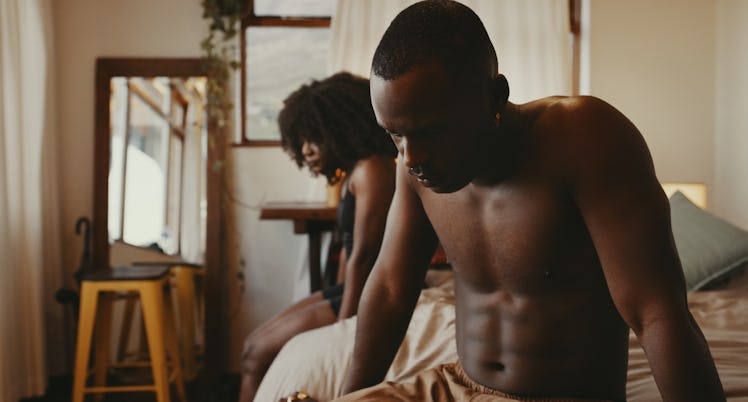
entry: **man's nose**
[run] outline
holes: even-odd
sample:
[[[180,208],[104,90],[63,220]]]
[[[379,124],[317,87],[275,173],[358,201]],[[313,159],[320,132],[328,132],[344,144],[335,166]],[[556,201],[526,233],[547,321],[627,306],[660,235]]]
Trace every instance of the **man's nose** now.
[[[403,155],[403,160],[405,164],[408,168],[414,168],[422,166],[425,164],[426,159],[422,144],[419,144],[411,139],[410,140],[403,138],[400,144],[401,146],[401,151]]]

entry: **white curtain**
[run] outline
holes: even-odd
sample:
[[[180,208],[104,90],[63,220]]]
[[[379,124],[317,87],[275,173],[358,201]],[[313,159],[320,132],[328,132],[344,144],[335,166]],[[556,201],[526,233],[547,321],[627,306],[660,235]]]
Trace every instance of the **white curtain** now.
[[[184,178],[190,178],[182,181],[184,187],[182,191],[182,218],[180,254],[181,258],[189,262],[204,263],[205,239],[205,227],[206,221],[201,209],[203,208],[202,201],[205,197],[206,186],[206,170],[205,165],[207,156],[206,152],[207,142],[203,143],[206,126],[204,119],[204,106],[200,97],[193,93],[187,113],[187,120],[184,145],[184,169],[182,173]]]
[[[523,102],[550,95],[570,95],[572,91],[572,55],[570,37],[569,6],[567,0],[462,0],[461,2],[475,11],[483,22],[498,54],[500,72],[506,76],[510,85],[510,99],[515,102]],[[417,0],[339,0],[331,26],[332,36],[328,70],[332,73],[343,70],[368,77],[372,57],[380,38],[393,18],[403,9]]]
[[[59,222],[59,204],[57,200],[57,153],[53,129],[55,120],[53,83],[51,79],[53,63],[51,17],[51,0],[0,0],[0,257],[0,374],[0,400],[9,402],[44,393],[48,371],[62,369],[65,363],[62,307],[53,301],[54,291],[60,286],[62,277]]]

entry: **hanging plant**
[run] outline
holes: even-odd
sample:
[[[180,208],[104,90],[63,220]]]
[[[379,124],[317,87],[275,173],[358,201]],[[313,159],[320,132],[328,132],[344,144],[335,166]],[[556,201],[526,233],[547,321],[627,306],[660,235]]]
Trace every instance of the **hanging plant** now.
[[[224,135],[233,109],[233,104],[228,87],[232,72],[240,67],[240,63],[237,58],[236,39],[238,32],[238,27],[243,11],[243,1],[237,0],[202,0],[203,18],[208,20],[209,26],[208,34],[202,42],[201,47],[203,54],[204,67],[207,78],[207,110],[209,118]]]

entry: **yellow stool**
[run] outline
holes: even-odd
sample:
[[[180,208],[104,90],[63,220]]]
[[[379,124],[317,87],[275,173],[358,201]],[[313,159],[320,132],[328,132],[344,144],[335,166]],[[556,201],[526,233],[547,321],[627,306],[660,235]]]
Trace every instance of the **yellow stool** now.
[[[178,330],[179,336],[180,354],[182,358],[183,377],[189,381],[196,377],[198,366],[196,338],[196,328],[203,326],[201,325],[196,325],[197,319],[201,316],[202,306],[200,293],[198,286],[203,275],[201,266],[193,264],[181,264],[172,266],[171,271],[174,279],[176,291],[179,322]]]
[[[196,331],[202,329],[203,299],[200,285],[204,275],[201,264],[182,262],[134,262],[132,266],[150,266],[157,265],[170,267],[172,287],[175,291],[178,322],[177,329],[182,367],[182,375],[185,381],[190,381],[196,377],[199,365],[199,356],[203,350],[196,343]],[[133,318],[135,305],[134,300],[129,300],[125,306],[124,319],[118,353],[119,358],[123,359],[130,341],[129,337]]]
[[[168,294],[169,266],[142,266],[140,267],[118,267],[90,272],[82,279],[81,297],[73,388],[73,402],[83,402],[86,393],[134,392],[154,391],[158,402],[170,402],[169,383],[174,380],[180,399],[186,402],[186,398],[179,359],[171,298]],[[120,292],[137,293],[140,297],[150,358],[150,362],[140,362],[133,364],[139,366],[151,366],[153,377],[153,385],[106,386],[106,375],[109,367],[125,366],[129,364],[109,364],[109,346],[111,331],[112,300]],[[93,385],[88,387],[90,349],[95,325],[97,330],[97,337],[94,347]],[[167,356],[170,357],[172,369],[169,377]],[[98,303],[100,305],[98,321],[96,316]]]

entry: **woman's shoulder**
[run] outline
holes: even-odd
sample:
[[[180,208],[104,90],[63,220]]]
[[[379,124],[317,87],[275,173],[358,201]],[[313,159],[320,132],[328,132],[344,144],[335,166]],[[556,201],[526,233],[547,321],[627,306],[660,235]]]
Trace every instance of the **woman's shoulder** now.
[[[356,188],[362,186],[369,186],[377,184],[392,187],[394,192],[395,172],[395,159],[391,156],[375,154],[359,160],[355,165],[353,169],[349,172],[347,179],[349,188],[356,195]]]
[[[395,169],[395,158],[386,155],[374,154],[357,161],[349,175],[352,179],[357,173],[371,174],[390,173],[394,175]]]

